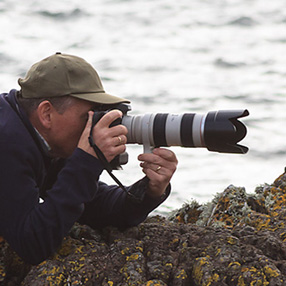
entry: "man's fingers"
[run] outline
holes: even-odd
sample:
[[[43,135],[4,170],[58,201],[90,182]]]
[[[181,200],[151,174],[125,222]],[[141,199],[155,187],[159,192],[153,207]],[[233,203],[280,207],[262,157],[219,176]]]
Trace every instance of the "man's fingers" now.
[[[143,162],[141,162],[140,165],[142,168],[147,170],[148,169],[159,174],[162,174],[166,172],[164,171],[168,169],[166,168],[165,168],[163,164],[161,167],[161,165],[149,163]]]
[[[113,137],[122,135],[126,135],[128,131],[127,132],[127,128],[124,125],[120,124],[110,127],[111,124],[119,118],[123,117],[122,116],[122,112],[119,110],[112,110],[104,115],[98,122],[95,126],[95,128],[94,133],[96,132],[95,130],[103,130],[104,134],[104,136],[110,136]],[[108,132],[108,135],[107,134],[106,132]]]
[[[88,112],[88,116],[85,128],[81,137],[84,135],[84,136],[88,136],[89,133],[91,128],[92,123],[92,119],[93,113],[94,112],[90,111]]]
[[[164,159],[168,161],[175,161],[177,160],[175,154],[171,151],[167,149],[163,148],[155,148],[153,151],[154,154],[159,156]]]
[[[97,122],[98,127],[109,127],[111,123],[115,121],[117,119],[122,117],[122,112],[119,110],[113,110],[107,113],[100,119],[98,123]]]
[[[121,135],[119,136],[114,136],[115,144],[116,146],[121,145],[125,145],[127,143],[127,139],[125,135]]]
[[[158,164],[158,165],[162,164],[162,160],[164,161],[173,162],[177,162],[177,159],[175,155],[172,151],[165,149],[161,148],[157,148],[153,150],[153,153],[149,153],[141,154],[138,156],[138,160],[143,161],[145,161],[151,163]]]

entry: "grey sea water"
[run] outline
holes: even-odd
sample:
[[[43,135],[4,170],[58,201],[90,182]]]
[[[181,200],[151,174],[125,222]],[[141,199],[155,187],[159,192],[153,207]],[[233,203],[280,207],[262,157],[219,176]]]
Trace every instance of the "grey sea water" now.
[[[132,115],[154,112],[179,113],[188,112],[205,113],[211,110],[230,109],[248,109],[251,115],[242,120],[247,125],[248,131],[247,137],[240,143],[249,147],[250,151],[245,155],[223,154],[213,153],[203,149],[171,147],[176,152],[179,162],[178,169],[172,181],[173,191],[169,199],[158,211],[162,213],[181,206],[184,202],[195,199],[202,203],[211,200],[216,193],[224,190],[228,185],[245,186],[248,192],[253,192],[256,186],[265,183],[271,183],[284,169],[285,163],[286,81],[286,15],[285,0],[268,1],[264,0],[182,0],[178,1],[164,0],[97,0],[80,1],[0,0],[0,29],[1,33],[0,46],[0,82],[1,92],[6,92],[13,88],[18,88],[17,81],[33,63],[58,51],[81,56],[94,65],[101,77],[106,91],[132,100]],[[116,175],[126,184],[130,184],[142,176],[136,156],[143,151],[142,146],[129,145],[127,149],[129,156],[129,162],[122,171],[117,171]],[[104,173],[102,179],[112,184],[112,180]]]

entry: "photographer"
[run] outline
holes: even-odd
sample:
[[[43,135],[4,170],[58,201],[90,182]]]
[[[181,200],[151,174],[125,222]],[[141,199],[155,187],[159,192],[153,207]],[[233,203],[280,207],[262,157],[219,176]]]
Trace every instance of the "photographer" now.
[[[93,113],[100,107],[129,101],[105,93],[96,71],[84,60],[78,57],[57,53],[33,65],[24,79],[19,79],[20,91],[11,90],[9,94],[0,94],[0,234],[24,261],[33,264],[37,264],[46,259],[56,251],[65,236],[76,221],[94,228],[101,228],[108,225],[127,227],[136,225],[143,221],[149,213],[161,204],[168,196],[170,192],[169,182],[176,168],[177,162],[176,156],[169,150],[161,148],[154,149],[153,153],[139,155],[140,165],[146,176],[131,186],[126,188],[132,197],[116,185],[110,186],[98,180],[104,168],[89,141]],[[112,110],[104,115],[94,127],[92,131],[93,141],[109,162],[125,150],[127,128],[121,124],[111,127],[110,124],[123,115],[119,110]],[[136,197],[139,193],[144,195],[139,203],[131,198]]]

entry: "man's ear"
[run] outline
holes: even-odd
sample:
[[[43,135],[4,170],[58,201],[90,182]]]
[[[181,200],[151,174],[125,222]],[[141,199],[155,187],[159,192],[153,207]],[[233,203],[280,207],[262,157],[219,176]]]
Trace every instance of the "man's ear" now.
[[[49,101],[45,100],[46,101],[42,101],[38,106],[36,111],[38,119],[42,126],[47,129],[50,129],[52,124],[52,114],[55,110],[53,106]]]

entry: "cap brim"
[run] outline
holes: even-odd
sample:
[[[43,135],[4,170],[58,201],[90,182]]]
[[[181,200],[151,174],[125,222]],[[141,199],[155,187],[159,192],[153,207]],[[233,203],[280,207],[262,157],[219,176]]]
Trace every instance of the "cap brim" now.
[[[130,103],[130,101],[126,99],[118,97],[106,93],[102,93],[91,93],[73,94],[69,94],[72,96],[81,99],[97,103],[104,104],[109,104],[126,103]]]

